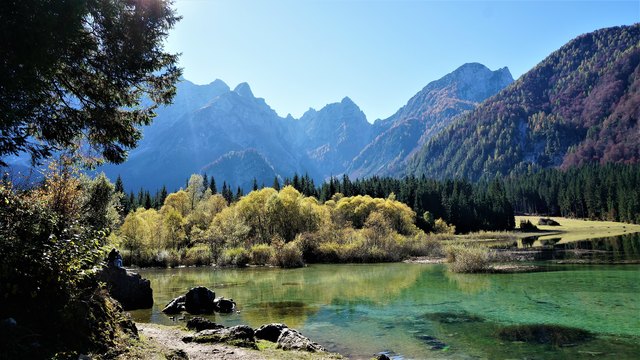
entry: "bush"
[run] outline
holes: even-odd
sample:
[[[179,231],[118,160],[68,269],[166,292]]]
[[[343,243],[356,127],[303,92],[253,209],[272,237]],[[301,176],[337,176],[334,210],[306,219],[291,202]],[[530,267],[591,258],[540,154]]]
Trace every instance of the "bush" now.
[[[198,244],[186,250],[184,258],[181,264],[188,266],[197,266],[210,265],[212,257],[210,247],[204,244]]]
[[[275,259],[278,266],[285,268],[293,268],[300,267],[304,266],[304,263],[301,249],[296,242],[290,242],[276,250],[276,255]]]
[[[455,227],[456,226],[447,224],[442,218],[440,218],[436,220],[433,228],[433,232],[437,234],[454,234],[455,232]]]
[[[461,273],[471,273],[484,272],[489,269],[489,250],[485,248],[478,246],[450,245],[445,248],[446,257],[449,264],[449,269],[454,272]]]
[[[221,258],[218,265],[229,266],[246,267],[250,260],[249,252],[245,248],[241,247],[237,247],[235,248],[230,248],[224,250]]]
[[[407,239],[408,240],[405,246],[405,255],[410,256],[420,256],[441,257],[444,253],[441,243],[436,238],[432,236],[427,236],[424,232],[420,232],[412,237]]]
[[[521,220],[520,223],[520,230],[523,231],[537,231],[539,230],[538,227],[533,224],[528,220]]]
[[[272,247],[266,244],[259,244],[251,246],[250,252],[251,262],[256,265],[265,265],[270,264],[274,255],[274,251]]]

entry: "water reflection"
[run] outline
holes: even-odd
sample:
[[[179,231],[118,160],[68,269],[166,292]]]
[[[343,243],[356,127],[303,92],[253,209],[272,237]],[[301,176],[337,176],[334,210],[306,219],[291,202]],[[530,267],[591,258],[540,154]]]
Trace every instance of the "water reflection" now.
[[[469,295],[478,293],[489,289],[491,284],[490,277],[485,274],[465,274],[455,273],[448,271],[444,274],[449,280],[451,282],[455,284],[460,291],[464,293]]]
[[[517,240],[517,248],[522,249],[537,250],[536,260],[583,260],[603,262],[616,262],[635,261],[640,260],[640,233],[632,233],[619,236],[568,242],[562,242],[560,238],[548,238],[530,237]]]

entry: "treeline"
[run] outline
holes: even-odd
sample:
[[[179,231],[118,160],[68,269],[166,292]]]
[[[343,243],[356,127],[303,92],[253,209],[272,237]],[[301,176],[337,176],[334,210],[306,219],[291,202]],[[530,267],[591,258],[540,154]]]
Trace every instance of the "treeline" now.
[[[125,263],[147,266],[201,265],[210,264],[243,266],[249,263],[260,265],[270,264],[286,267],[299,266],[307,262],[364,262],[397,261],[410,256],[430,255],[440,247],[415,225],[416,213],[408,206],[396,200],[393,194],[385,198],[375,198],[365,195],[345,196],[338,193],[322,203],[312,196],[306,196],[289,184],[278,190],[271,188],[257,189],[231,203],[206,185],[202,175],[192,175],[186,188],[167,195],[160,209],[140,207],[128,213],[112,241],[126,250]],[[454,228],[441,219],[433,221],[433,232],[452,233]]]
[[[512,176],[505,179],[505,187],[509,201],[517,213],[527,213],[544,214],[552,216],[560,216],[636,223],[640,223],[640,165],[610,164],[606,165],[589,165],[566,170],[552,169],[547,169],[519,176]]]
[[[333,177],[319,186],[306,174],[302,176],[295,174],[290,178],[285,178],[282,182],[276,176],[271,187],[277,191],[289,185],[305,196],[316,198],[321,204],[338,194],[347,197],[360,195],[375,198],[387,198],[393,195],[399,201],[407,205],[417,214],[416,225],[425,232],[433,232],[435,220],[441,218],[447,223],[455,226],[457,232],[462,233],[481,230],[508,230],[514,227],[514,212],[502,182],[497,180],[475,184],[462,180],[447,180],[443,181],[412,177],[401,179],[385,177],[351,180],[345,175],[339,178]],[[140,190],[137,199],[132,193],[123,199],[134,206],[123,203],[124,215],[131,209],[139,207],[160,209],[166,198],[166,189],[163,187],[152,200],[148,191]],[[238,201],[244,194],[241,188],[237,188],[234,194],[231,190],[231,186],[223,182],[221,194],[228,204]],[[214,177],[210,177],[202,174],[203,186],[214,195],[218,193]],[[119,177],[116,183],[116,189],[123,191],[122,182]],[[263,188],[254,180],[252,191]]]

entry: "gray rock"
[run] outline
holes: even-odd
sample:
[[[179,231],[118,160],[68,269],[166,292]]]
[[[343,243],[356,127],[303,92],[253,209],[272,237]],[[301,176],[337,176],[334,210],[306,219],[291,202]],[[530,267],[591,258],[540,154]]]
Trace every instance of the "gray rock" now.
[[[214,299],[214,307],[215,311],[222,313],[230,313],[234,311],[236,304],[233,300],[234,299],[226,299],[222,297],[221,297]]]
[[[216,296],[214,292],[205,287],[194,287],[185,294],[175,298],[161,311],[167,314],[176,314],[185,311],[191,314],[210,314],[214,312],[215,308],[214,300]]]
[[[185,311],[185,302],[186,296],[184,295],[180,295],[182,296],[177,297],[170,302],[170,303],[166,305],[162,312],[168,314],[177,314],[183,311]]]
[[[190,289],[185,296],[185,310],[191,314],[209,314],[213,313],[215,307],[214,302],[215,297],[215,293],[207,288],[202,286]]]
[[[153,307],[153,292],[150,285],[150,281],[141,277],[140,275],[115,266],[108,266],[101,271],[98,276],[99,280],[105,282],[109,291],[110,295],[120,303],[125,311],[139,309],[145,309]]]
[[[186,327],[191,330],[200,331],[210,329],[220,329],[225,327],[210,320],[200,317],[196,317],[187,321]]]
[[[276,343],[284,329],[288,329],[287,325],[280,323],[271,323],[273,324],[268,324],[260,326],[255,332],[256,338],[265,340]]]
[[[183,337],[183,342],[208,343],[225,343],[237,346],[256,348],[254,330],[250,327],[246,325],[238,325],[228,328],[210,329],[197,332],[195,335]]]
[[[282,332],[277,342],[277,348],[285,350],[295,350],[311,352],[322,352],[326,351],[323,347],[304,336],[297,331],[292,329],[286,328]]]

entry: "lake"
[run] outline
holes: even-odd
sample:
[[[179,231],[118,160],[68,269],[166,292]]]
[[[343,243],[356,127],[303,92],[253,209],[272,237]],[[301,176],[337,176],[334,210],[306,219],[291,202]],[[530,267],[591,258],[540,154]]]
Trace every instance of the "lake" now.
[[[240,269],[192,268],[168,269],[145,269],[140,271],[142,276],[151,280],[155,304],[152,309],[131,312],[136,321],[164,324],[182,324],[159,312],[163,306],[192,287],[202,285],[214,290],[217,296],[232,298],[237,302],[239,313],[226,315],[215,314],[207,317],[224,325],[248,324],[254,328],[266,323],[283,322],[333,351],[352,358],[371,358],[375,353],[384,352],[398,359],[455,358],[519,359],[524,358],[555,359],[594,358],[637,359],[640,349],[640,265],[565,265],[542,263],[547,271],[521,274],[456,274],[448,272],[445,265],[392,263],[386,264],[336,265],[312,265],[299,269],[256,268]],[[575,327],[593,332],[596,336],[594,340],[566,347],[558,347],[500,340],[496,334],[503,326],[518,324],[538,324],[542,323]],[[622,244],[623,249],[638,248],[637,244]],[[637,237],[622,241],[638,242]]]

